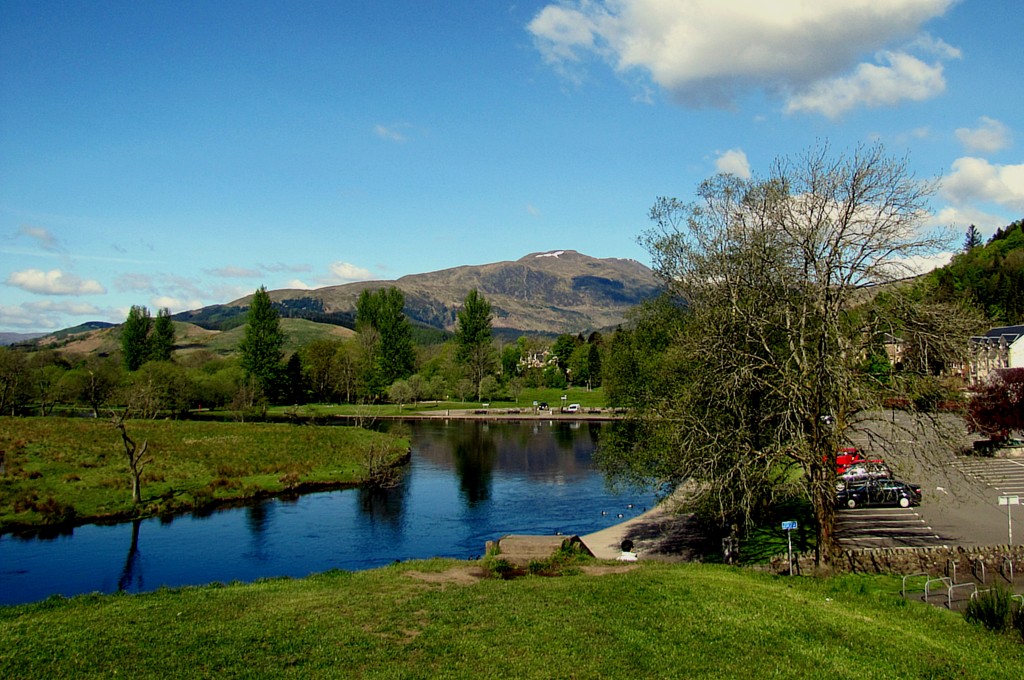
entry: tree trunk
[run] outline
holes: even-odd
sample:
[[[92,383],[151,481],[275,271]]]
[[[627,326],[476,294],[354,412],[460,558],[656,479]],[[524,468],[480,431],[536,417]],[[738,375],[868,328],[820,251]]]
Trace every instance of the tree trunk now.
[[[833,464],[831,459],[826,462],[815,461],[811,466],[811,481],[812,505],[815,517],[817,541],[815,556],[815,565],[831,564],[836,552],[836,548],[834,532],[835,514],[835,499],[834,482],[826,465]]]

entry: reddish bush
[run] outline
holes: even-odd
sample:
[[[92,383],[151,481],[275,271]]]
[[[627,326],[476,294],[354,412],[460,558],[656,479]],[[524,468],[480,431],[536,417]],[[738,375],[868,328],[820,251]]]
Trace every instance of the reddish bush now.
[[[987,382],[978,388],[968,404],[968,421],[972,428],[998,440],[1006,439],[1012,431],[1024,429],[1024,368],[1001,369],[992,374]]]

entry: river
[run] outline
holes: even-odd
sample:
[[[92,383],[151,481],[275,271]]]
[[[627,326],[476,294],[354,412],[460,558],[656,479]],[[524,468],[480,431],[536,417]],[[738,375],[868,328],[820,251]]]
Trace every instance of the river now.
[[[160,588],[276,577],[300,577],[332,569],[361,570],[410,559],[435,557],[472,558],[483,555],[486,541],[517,533],[586,535],[638,515],[656,502],[652,494],[611,492],[591,460],[600,431],[614,425],[598,422],[438,420],[410,421],[412,455],[397,485],[387,490],[349,490],[308,494],[292,499],[270,499],[244,507],[107,526],[87,525],[53,538],[21,538],[11,535],[0,536],[0,604],[32,602],[57,594],[68,596],[92,592],[141,592]]]

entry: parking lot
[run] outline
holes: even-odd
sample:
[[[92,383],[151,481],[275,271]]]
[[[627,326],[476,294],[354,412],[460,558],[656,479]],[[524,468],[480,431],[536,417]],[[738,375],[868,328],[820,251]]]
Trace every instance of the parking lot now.
[[[867,458],[882,458],[893,467],[896,478],[922,485],[922,505],[906,508],[895,507],[837,508],[836,535],[842,546],[848,548],[921,547],[934,546],[987,546],[1007,544],[1009,536],[1008,507],[1013,524],[1014,544],[1024,543],[1024,505],[999,506],[999,496],[1024,494],[1024,458],[990,458],[959,454],[970,447],[974,438],[960,420],[951,416],[939,421],[916,419],[904,413],[887,412],[862,425],[853,442]]]
[[[852,509],[842,508],[837,510],[835,531],[837,539],[844,548],[873,548],[941,546],[950,544],[950,537],[944,538],[929,525],[916,507],[907,508],[893,507],[869,507]]]

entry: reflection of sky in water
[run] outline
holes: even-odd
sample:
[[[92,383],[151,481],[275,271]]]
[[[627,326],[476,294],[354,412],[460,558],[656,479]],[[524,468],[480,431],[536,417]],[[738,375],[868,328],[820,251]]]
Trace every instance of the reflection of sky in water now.
[[[300,577],[329,569],[359,570],[402,560],[438,556],[469,558],[483,554],[485,542],[512,533],[581,535],[595,531],[638,514],[653,502],[652,496],[613,496],[605,487],[603,476],[592,468],[591,457],[600,425],[584,423],[572,429],[566,425],[493,423],[431,421],[414,425],[412,460],[397,487],[383,491],[357,490],[311,494],[292,500],[270,500],[251,507],[221,510],[202,517],[184,516],[169,520],[152,519],[139,522],[133,542],[133,524],[79,527],[71,534],[48,540],[23,540],[7,535],[0,537],[0,604],[40,600],[55,592],[67,595],[85,592],[144,591],[161,587],[282,576]]]

